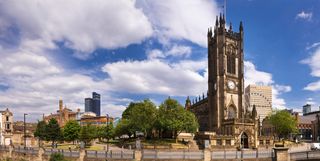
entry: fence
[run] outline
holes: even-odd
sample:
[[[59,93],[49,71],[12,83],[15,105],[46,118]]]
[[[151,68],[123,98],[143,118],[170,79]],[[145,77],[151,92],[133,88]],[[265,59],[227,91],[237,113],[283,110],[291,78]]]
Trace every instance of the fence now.
[[[34,148],[26,147],[22,147],[18,146],[20,147],[15,147],[13,148],[13,152],[21,153],[34,155],[38,155],[39,151],[39,148]]]
[[[293,160],[302,160],[315,159],[319,159],[320,161],[320,152],[318,151],[305,151],[303,152],[296,152],[290,153],[290,159]]]
[[[99,151],[87,150],[85,151],[86,153],[86,157],[89,158],[102,158],[107,159],[105,158],[122,159],[133,159],[135,158],[134,153],[135,155],[134,151],[128,150],[114,151],[110,150],[109,152],[107,151]]]
[[[143,150],[142,153],[142,158],[145,159],[204,159],[204,152],[202,151],[167,151],[149,150]]]
[[[44,149],[44,154],[46,155],[50,155],[54,153],[60,153],[67,157],[76,157],[74,158],[80,157],[80,151],[69,150],[57,149]]]
[[[5,151],[9,152],[10,148],[9,146],[1,145],[0,146],[0,151]]]
[[[248,150],[238,151],[232,150],[234,151],[213,151],[211,154],[211,159],[213,160],[230,159],[241,159],[239,158],[247,159],[264,158],[270,158],[274,157],[274,155],[273,150]]]

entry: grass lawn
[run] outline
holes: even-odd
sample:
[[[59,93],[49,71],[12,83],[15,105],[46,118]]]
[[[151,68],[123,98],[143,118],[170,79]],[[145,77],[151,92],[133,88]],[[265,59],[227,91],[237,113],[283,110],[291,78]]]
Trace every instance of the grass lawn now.
[[[57,150],[58,149],[69,150],[69,146],[72,150],[79,150],[79,146],[77,144],[73,145],[72,143],[65,143],[61,144],[58,144]],[[103,150],[103,146],[98,145],[94,145],[92,146],[88,146],[84,149],[89,150]],[[43,147],[47,148],[51,148],[51,144],[50,145],[46,145]]]

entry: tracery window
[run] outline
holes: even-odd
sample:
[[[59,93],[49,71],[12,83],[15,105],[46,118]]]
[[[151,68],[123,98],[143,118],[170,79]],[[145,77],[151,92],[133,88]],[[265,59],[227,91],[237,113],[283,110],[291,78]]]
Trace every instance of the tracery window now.
[[[234,74],[236,74],[236,61],[235,50],[233,48],[229,48],[227,51],[227,73]]]

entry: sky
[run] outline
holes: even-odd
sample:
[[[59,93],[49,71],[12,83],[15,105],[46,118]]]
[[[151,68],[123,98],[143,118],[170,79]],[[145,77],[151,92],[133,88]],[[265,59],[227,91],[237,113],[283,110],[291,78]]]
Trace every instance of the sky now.
[[[93,91],[101,94],[101,112],[118,118],[130,102],[149,99],[159,106],[168,96],[177,99],[183,106],[187,96],[194,98],[207,92],[207,52],[206,35],[209,27],[214,26],[216,16],[224,11],[223,0],[88,0],[28,0],[24,1],[14,0],[0,0],[0,110],[7,108],[13,111],[15,120],[21,120],[24,113],[28,113],[28,121],[35,121],[41,118],[43,114],[54,113],[58,108],[58,100],[63,99],[67,107],[74,110],[79,109],[84,110],[84,98],[91,97]],[[245,84],[271,85],[273,90],[273,108],[278,109],[289,108],[300,112],[303,105],[307,103],[312,104],[314,110],[318,110],[320,102],[320,1],[316,0],[271,0],[267,1],[251,0],[227,0],[226,15],[228,26],[232,23],[233,30],[238,31],[240,20],[244,25]]]

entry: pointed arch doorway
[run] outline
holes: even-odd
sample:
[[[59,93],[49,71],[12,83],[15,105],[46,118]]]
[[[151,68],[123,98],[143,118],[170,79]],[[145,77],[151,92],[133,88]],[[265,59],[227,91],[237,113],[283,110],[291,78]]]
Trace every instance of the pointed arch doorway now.
[[[244,148],[249,148],[249,141],[248,136],[244,131],[241,135],[241,147]]]

